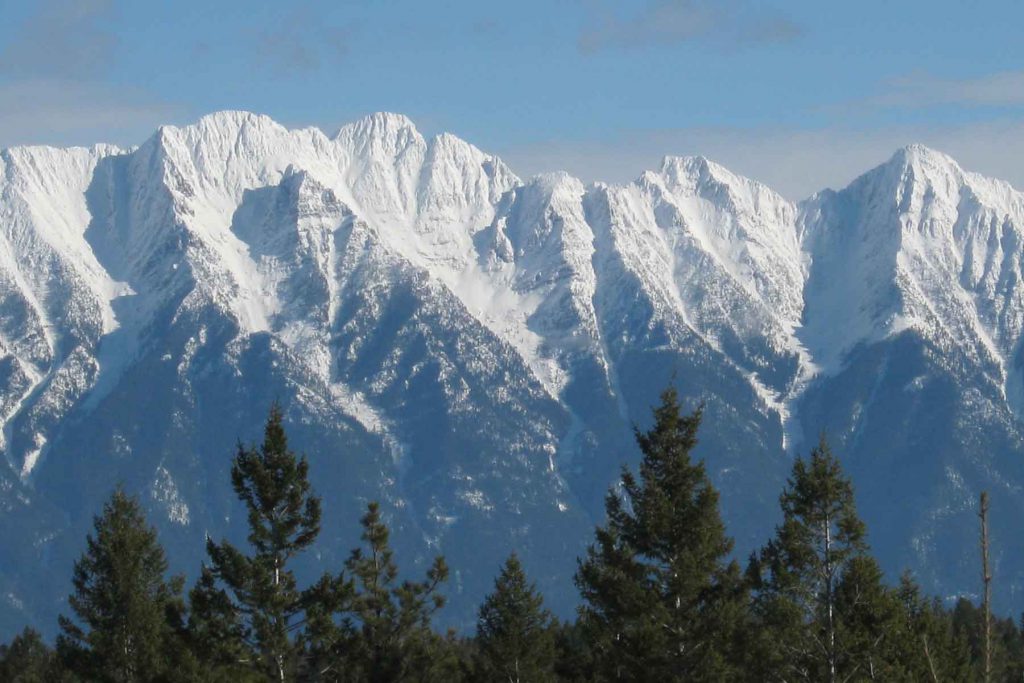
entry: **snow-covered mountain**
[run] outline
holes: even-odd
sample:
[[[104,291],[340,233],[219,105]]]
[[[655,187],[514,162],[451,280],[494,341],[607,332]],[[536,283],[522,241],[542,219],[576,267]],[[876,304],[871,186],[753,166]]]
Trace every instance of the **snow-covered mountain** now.
[[[947,595],[974,589],[974,500],[983,487],[992,490],[998,597],[1006,610],[1024,608],[1024,548],[1014,542],[1014,520],[1024,512],[1024,377],[1022,373],[1024,196],[1004,183],[968,173],[939,152],[910,146],[839,192],[825,191],[798,205],[703,158],[672,158],[628,186],[586,185],[562,173],[521,180],[500,160],[449,134],[425,139],[404,116],[376,113],[329,136],[317,129],[289,130],[263,116],[225,111],[183,128],[164,127],[138,148],[15,148],[0,153],[0,624],[3,636],[29,620],[49,630],[93,513],[117,482],[142,496],[178,571],[195,573],[206,534],[242,537],[244,524],[229,488],[228,467],[236,439],[256,439],[271,401],[282,401],[295,447],[306,452],[325,507],[325,532],[307,569],[337,568],[357,539],[356,520],[367,499],[384,501],[404,565],[413,567],[444,551],[454,569],[447,622],[466,626],[504,556],[515,548],[558,611],[571,609],[574,562],[602,514],[602,499],[622,463],[636,461],[631,425],[645,425],[657,395],[674,376],[688,402],[707,406],[700,453],[707,460],[741,556],[765,540],[777,517],[777,498],[794,455],[826,429],[854,477],[876,549],[888,572],[913,567],[931,590]]]

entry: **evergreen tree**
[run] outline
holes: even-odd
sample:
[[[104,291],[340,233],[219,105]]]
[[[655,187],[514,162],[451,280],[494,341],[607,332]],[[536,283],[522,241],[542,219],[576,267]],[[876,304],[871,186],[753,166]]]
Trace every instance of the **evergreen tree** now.
[[[311,588],[306,613],[307,623],[303,635],[303,642],[306,654],[303,679],[308,681],[340,682],[357,680],[350,675],[348,658],[356,644],[356,630],[351,614],[352,600],[354,589],[352,582],[343,575],[335,576],[326,574]]]
[[[754,656],[763,678],[820,680],[832,683],[855,676],[869,676],[871,667],[886,668],[884,629],[892,617],[893,601],[886,593],[877,566],[867,555],[864,526],[856,513],[852,486],[842,473],[840,465],[823,438],[807,460],[798,459],[780,501],[784,519],[775,536],[751,562],[747,575],[755,592],[754,607],[763,637]]]
[[[54,653],[45,643],[39,633],[27,626],[22,632],[13,639],[10,645],[0,646],[0,681],[7,683],[55,683],[60,681],[69,680],[66,673]]]
[[[196,659],[202,664],[207,680],[236,683],[242,681],[263,681],[267,677],[252,669],[253,655],[248,642],[241,610],[237,609],[229,594],[218,585],[216,574],[208,566],[203,566],[197,583],[190,593],[190,615],[187,631],[189,646]]]
[[[593,650],[587,630],[579,621],[573,622],[556,623],[553,627],[556,654],[555,661],[555,671],[557,680],[567,683],[588,683],[597,679],[594,661]]]
[[[1000,652],[1002,657],[999,663],[1001,679],[1007,681],[1024,681],[1024,636],[1015,622],[1011,619],[997,619],[994,624],[997,641],[996,652]]]
[[[555,653],[554,633],[551,614],[543,608],[543,598],[528,581],[518,557],[513,553],[507,560],[495,582],[494,592],[487,596],[480,610],[477,629],[478,665],[478,680],[499,680],[511,683],[534,683],[554,680],[553,666]]]
[[[289,449],[280,407],[276,404],[271,409],[265,427],[263,445],[247,448],[240,444],[230,473],[235,493],[247,508],[251,555],[246,555],[228,542],[207,541],[209,565],[204,567],[198,584],[192,592],[194,642],[200,643],[200,652],[220,666],[243,665],[276,681],[292,679],[302,661],[293,631],[300,626],[307,595],[299,590],[289,562],[313,543],[320,529],[320,500],[312,493],[308,479],[308,463]]]
[[[682,416],[675,389],[663,392],[660,406],[654,410],[655,424],[646,434],[636,430],[636,439],[643,455],[638,478],[624,468],[621,479],[621,495],[613,489],[606,498],[607,523],[596,530],[596,540],[580,563],[576,578],[584,602],[580,619],[593,645],[598,675],[611,680],[720,681],[738,676],[734,647],[745,620],[746,594],[737,564],[725,560],[733,545],[726,535],[718,507],[718,494],[708,479],[703,462],[693,462],[691,456],[703,411]]]
[[[970,672],[970,654],[966,639],[955,632],[951,616],[938,599],[926,600],[909,573],[903,573],[897,593],[901,608],[901,624],[893,636],[899,640],[898,655],[904,666],[906,680],[921,681],[940,681],[954,683],[966,682],[972,680]]]
[[[964,597],[957,601],[950,617],[952,628],[958,639],[966,645],[970,660],[969,669],[969,680],[980,680],[984,679],[985,659],[984,636],[985,611],[983,607],[976,606]],[[993,619],[992,625],[993,639],[992,664],[992,679],[998,681],[1019,681],[1024,671],[1024,662],[1021,658],[1024,651],[1021,632],[1011,619]]]
[[[855,676],[869,680],[899,680],[906,677],[905,662],[901,656],[902,643],[898,637],[901,621],[901,606],[897,593],[884,584],[882,572],[874,558],[867,555],[857,555],[851,558],[837,585],[835,610],[837,615],[837,639],[840,644],[837,665],[839,671],[853,672]]]
[[[94,520],[94,533],[87,536],[87,548],[73,568],[73,592],[68,601],[78,621],[61,616],[58,651],[65,665],[84,680],[124,683],[139,681],[173,680],[185,676],[186,667],[171,662],[172,657],[183,655],[179,645],[184,609],[180,596],[183,580],[179,577],[166,580],[167,562],[154,529],[147,525],[138,501],[118,489],[104,506],[102,513]]]
[[[423,581],[398,581],[399,572],[389,544],[389,530],[381,518],[378,503],[372,502],[361,520],[365,550],[356,548],[346,563],[346,568],[355,581],[351,607],[354,618],[354,634],[347,652],[334,668],[344,671],[348,679],[381,683],[412,680],[447,680],[457,672],[458,663],[451,658],[452,647],[430,630],[431,616],[444,605],[445,599],[439,592],[440,585],[447,580],[448,569],[442,556],[436,558]]]

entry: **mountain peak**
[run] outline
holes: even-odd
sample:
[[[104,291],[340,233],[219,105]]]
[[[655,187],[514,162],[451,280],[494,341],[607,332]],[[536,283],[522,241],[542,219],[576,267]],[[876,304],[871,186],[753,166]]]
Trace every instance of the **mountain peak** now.
[[[672,173],[677,174],[681,172],[687,175],[694,175],[705,174],[709,172],[715,164],[705,157],[701,155],[695,156],[683,156],[665,155],[662,160],[660,172],[664,174],[668,174]]]
[[[912,206],[920,207],[925,195],[939,197],[955,205],[961,189],[967,180],[968,175],[953,158],[946,154],[920,144],[911,144],[897,150],[888,160],[854,180],[846,189],[840,192],[867,193],[890,198],[906,211]],[[914,196],[918,200],[907,204]]]
[[[903,167],[910,166],[938,168],[950,168],[961,169],[955,159],[944,153],[919,143],[913,143],[898,149],[889,160],[888,165],[895,165]]]
[[[735,173],[702,155],[697,156],[668,156],[664,157],[660,171],[661,175],[676,184],[694,186],[709,181],[718,185],[735,188],[740,186],[762,190],[771,190],[757,181]]]
[[[341,138],[347,135],[356,136],[379,137],[392,137],[402,133],[406,133],[417,137],[421,135],[412,120],[403,114],[388,112],[376,112],[341,127],[334,138]]]
[[[162,138],[169,133],[179,133],[186,139],[206,140],[218,138],[226,138],[231,139],[237,137],[241,131],[248,129],[262,135],[268,132],[284,132],[285,128],[268,116],[240,110],[225,110],[208,114],[199,119],[194,123],[183,126],[161,126],[156,133],[158,138]]]
[[[201,127],[211,128],[216,127],[239,127],[247,123],[270,124],[277,124],[268,116],[243,110],[222,110],[203,115],[194,125]]]
[[[771,533],[773,497],[791,464],[793,445],[827,427],[841,438],[877,519],[888,524],[886,567],[902,567],[909,548],[933,548],[916,568],[933,567],[951,594],[958,569],[942,559],[962,546],[964,536],[945,538],[950,500],[984,486],[1008,496],[1024,487],[1020,414],[1024,416],[1024,377],[1017,362],[1024,339],[1024,197],[919,144],[904,148],[849,187],[795,206],[763,185],[700,156],[669,157],[630,186],[587,185],[564,173],[539,175],[522,184],[500,160],[447,133],[425,140],[406,116],[381,112],[353,122],[332,139],[317,129],[291,130],[250,112],[226,111],[156,133],[146,145],[107,162],[87,150],[27,149],[0,154],[0,472],[0,553],[15,553],[0,601],[0,639],[15,598],[53,624],[53,594],[66,580],[45,557],[72,554],[111,481],[131,481],[159,526],[190,549],[177,569],[198,566],[205,536],[232,532],[223,510],[230,482],[208,469],[262,422],[264,408],[279,397],[317,474],[326,505],[353,519],[362,499],[381,499],[400,528],[401,552],[413,558],[444,551],[464,573],[451,613],[468,624],[492,577],[485,560],[515,544],[532,555],[553,596],[569,596],[574,563],[583,539],[632,443],[632,424],[657,398],[650,378],[684,377],[687,402],[707,401],[708,468],[736,506],[729,511],[748,547]],[[913,517],[884,504],[892,490],[913,488],[926,506]],[[344,539],[327,533],[321,545],[324,561],[345,551]],[[22,489],[5,487],[3,470],[37,500],[13,517]],[[1024,585],[1024,550],[1016,555],[1005,585]]]
[[[659,174],[644,174],[641,183],[663,184],[671,191],[682,191],[729,204],[736,209],[750,214],[764,212],[774,215],[776,219],[788,222],[793,209],[791,203],[767,186],[757,181],[735,173],[725,167],[702,156],[675,157],[665,156]]]

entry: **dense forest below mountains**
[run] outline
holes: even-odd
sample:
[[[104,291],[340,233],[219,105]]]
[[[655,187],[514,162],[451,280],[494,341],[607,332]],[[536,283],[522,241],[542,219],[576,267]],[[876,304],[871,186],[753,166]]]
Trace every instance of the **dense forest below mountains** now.
[[[924,595],[909,572],[889,586],[870,550],[867,528],[856,512],[854,488],[824,436],[805,458],[796,459],[779,501],[782,520],[766,543],[742,564],[732,558],[733,543],[719,513],[719,496],[700,461],[693,459],[704,408],[686,413],[675,390],[667,389],[655,409],[653,427],[635,434],[643,457],[637,472],[626,468],[605,498],[605,516],[574,575],[580,603],[575,621],[555,619],[516,553],[493,560],[502,566],[479,610],[475,633],[438,632],[431,623],[443,606],[452,571],[439,555],[420,578],[408,578],[390,544],[388,521],[376,502],[366,504],[360,541],[343,565],[304,586],[293,569],[297,558],[310,551],[325,524],[308,461],[290,450],[279,406],[271,408],[261,445],[239,445],[229,476],[250,528],[247,547],[209,537],[197,582],[186,588],[184,577],[168,575],[168,558],[138,499],[117,488],[96,516],[83,553],[74,566],[66,611],[53,647],[30,627],[0,649],[0,681],[514,681],[1012,681],[1024,677],[1024,633],[1015,620],[993,617],[986,597],[979,605],[962,597],[952,604]],[[978,547],[963,549],[978,556],[978,584],[962,590],[987,596],[993,576],[988,562],[987,502],[983,495]]]

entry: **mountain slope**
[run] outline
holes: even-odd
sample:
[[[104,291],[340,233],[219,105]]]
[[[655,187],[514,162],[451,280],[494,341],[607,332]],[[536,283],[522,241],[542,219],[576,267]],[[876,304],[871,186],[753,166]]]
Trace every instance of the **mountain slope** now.
[[[467,628],[501,558],[516,548],[559,612],[569,614],[575,599],[571,574],[621,464],[635,462],[632,425],[646,425],[657,394],[674,377],[690,406],[705,405],[701,445],[741,557],[769,536],[791,457],[826,428],[855,476],[862,508],[887,571],[915,567],[932,589],[948,595],[974,585],[971,564],[939,561],[973,542],[972,502],[980,487],[993,489],[996,534],[1006,533],[1023,499],[1021,343],[1024,303],[1020,280],[1024,199],[1008,185],[968,173],[940,153],[911,146],[839,192],[825,191],[798,205],[703,158],[666,158],[661,168],[626,186],[586,185],[562,173],[520,180],[500,160],[447,133],[426,139],[405,116],[377,113],[328,135],[316,129],[290,130],[254,114],[223,111],[184,128],[164,127],[134,150],[16,148],[0,154],[0,408],[4,457],[0,465],[0,627],[12,632],[27,620],[50,629],[91,515],[118,481],[141,495],[179,571],[195,574],[206,534],[245,538],[226,474],[236,439],[255,439],[271,401],[281,401],[295,446],[309,454],[317,491],[324,497],[326,532],[303,570],[310,575],[339,565],[356,540],[358,512],[368,499],[383,501],[405,565],[412,569],[443,551],[456,571],[445,623]],[[1024,558],[1009,543],[1001,551],[1002,605],[1016,610]]]

